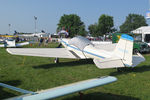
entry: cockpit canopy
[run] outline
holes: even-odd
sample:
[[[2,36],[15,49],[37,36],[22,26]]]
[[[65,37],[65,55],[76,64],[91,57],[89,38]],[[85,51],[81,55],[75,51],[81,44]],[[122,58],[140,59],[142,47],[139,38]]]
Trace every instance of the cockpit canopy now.
[[[88,45],[93,45],[90,40],[87,39],[87,38],[80,36],[79,36],[72,38],[68,43],[71,45],[73,45],[77,47],[81,50],[82,50]]]

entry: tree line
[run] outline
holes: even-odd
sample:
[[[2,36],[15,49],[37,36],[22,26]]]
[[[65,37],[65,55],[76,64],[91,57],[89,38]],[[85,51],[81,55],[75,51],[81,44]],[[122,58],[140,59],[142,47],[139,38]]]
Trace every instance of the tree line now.
[[[57,30],[57,32],[63,29],[64,29],[69,32],[69,37],[74,37],[72,36],[79,35],[86,36],[88,33],[95,37],[97,36],[101,36],[111,33],[115,32],[128,33],[135,29],[140,27],[143,26],[147,26],[148,24],[146,22],[146,18],[145,20],[144,16],[137,14],[129,14],[126,18],[125,22],[119,27],[120,29],[121,30],[116,30],[118,29],[114,28],[114,23],[113,16],[108,16],[110,15],[103,14],[99,17],[98,22],[95,22],[95,23],[88,26],[88,32],[85,28],[85,26],[84,22],[82,22],[80,17],[78,15],[74,14],[70,14],[68,15],[64,14],[60,19],[58,24],[56,25],[58,25]]]

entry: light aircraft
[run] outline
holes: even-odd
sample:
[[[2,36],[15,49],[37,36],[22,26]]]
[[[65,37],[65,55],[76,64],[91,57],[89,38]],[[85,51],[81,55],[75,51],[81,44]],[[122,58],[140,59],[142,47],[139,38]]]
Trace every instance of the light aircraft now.
[[[71,39],[60,39],[60,41],[63,45],[66,48],[7,48],[7,50],[10,54],[19,55],[33,56],[50,57],[62,58],[81,59],[93,59],[94,62],[98,68],[111,68],[130,67],[134,67],[144,61],[145,61],[145,58],[139,53],[136,54],[138,55],[133,55],[133,41],[134,41],[133,37],[129,36],[130,35],[123,34],[120,39],[119,41],[114,48],[114,45],[110,45],[109,47],[104,48],[104,45],[102,49],[100,44],[99,47],[98,47],[93,44],[87,39],[83,37],[79,36],[75,37]]]
[[[4,39],[4,44],[1,44],[0,47],[20,47],[24,45],[28,45],[29,43],[30,42],[17,43],[16,44],[15,40],[11,39],[6,39],[5,41]]]
[[[98,68],[107,68],[126,67],[134,67],[146,59],[141,55],[138,52],[138,55],[134,55],[132,54],[133,48],[133,39],[131,36],[127,35],[123,34],[125,35],[122,35],[118,43],[113,51],[109,51],[103,48],[104,49],[97,48],[87,39],[81,36],[75,37],[69,40],[67,39],[62,39],[60,40],[62,44],[63,44],[65,48],[18,48],[7,48],[7,51],[12,54],[21,55],[34,56],[49,57],[68,58],[83,59],[87,59],[91,58],[95,61],[94,62]],[[68,94],[91,88],[113,82],[117,80],[115,77],[109,76],[107,77],[105,77],[87,80],[80,82],[71,84],[46,90],[42,92],[34,92],[25,90],[11,86],[1,83],[0,85],[4,87],[8,88],[27,94],[20,97],[14,98],[16,100],[24,100],[47,99],[51,99]]]
[[[117,78],[112,76],[104,76],[106,77],[102,77],[90,79],[74,83],[62,86],[57,87],[50,89],[34,92],[26,90],[12,86],[7,84],[1,83],[0,82],[0,86],[16,91],[17,91],[24,94],[25,95],[23,95],[16,97],[9,98],[8,100],[39,100],[52,99],[62,96],[73,93],[78,92],[92,88],[99,86],[100,86],[111,83],[117,81]],[[60,51],[61,50],[65,51],[64,50],[64,48],[60,48],[51,50],[50,51],[51,52],[57,52],[54,50],[59,50],[60,53],[62,57],[63,57],[67,57],[65,55],[63,56],[63,54],[65,53],[61,52],[63,53],[62,55]],[[31,53],[32,55],[36,56],[38,55],[35,54],[39,54],[38,57],[39,56],[41,56],[46,57],[45,56],[47,57],[48,55],[43,55],[42,53],[42,55],[40,54],[38,53],[40,52],[34,51],[34,53]],[[19,49],[10,49],[7,48],[8,53],[9,52],[13,52],[11,51],[9,50],[17,50]],[[42,50],[46,50],[46,53],[50,49],[40,49]],[[25,53],[20,53],[20,52],[18,53],[20,54],[24,54]],[[20,51],[20,50],[24,50],[22,49],[20,49],[18,50]],[[26,51],[27,49],[26,47],[26,49],[24,48]],[[29,51],[28,54],[31,54],[30,53]],[[72,58],[71,56],[68,58]],[[32,51],[31,47],[30,50]],[[39,48],[38,51],[40,50]],[[68,50],[67,52],[69,52]],[[44,54],[44,51],[43,52]]]

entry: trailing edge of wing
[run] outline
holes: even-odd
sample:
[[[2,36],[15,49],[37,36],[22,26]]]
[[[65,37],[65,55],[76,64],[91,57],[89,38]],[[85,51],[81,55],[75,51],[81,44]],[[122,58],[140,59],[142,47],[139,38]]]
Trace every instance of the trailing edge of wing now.
[[[40,100],[51,99],[55,98],[69,94],[81,91],[81,90],[85,90],[99,86],[100,86],[110,83],[117,81],[117,78],[116,77],[108,76],[107,77],[103,77],[91,79],[87,80],[74,83],[67,85],[62,86],[50,89],[45,90],[40,92],[35,92],[38,94],[32,95],[26,95],[14,98],[14,99],[19,100]]]
[[[11,54],[18,55],[33,56],[47,57],[51,57],[66,58],[76,58],[76,56],[74,56],[71,52],[64,48],[7,48],[7,51]]]

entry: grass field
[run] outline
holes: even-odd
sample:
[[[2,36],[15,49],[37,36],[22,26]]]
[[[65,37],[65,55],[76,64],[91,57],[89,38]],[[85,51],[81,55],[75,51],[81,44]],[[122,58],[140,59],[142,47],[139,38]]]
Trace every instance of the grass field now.
[[[54,62],[54,58],[31,57],[27,56],[21,56],[11,55],[6,52],[5,48],[0,48],[0,82],[1,82],[21,88],[32,91],[37,91],[54,87],[79,81],[97,77],[102,76],[107,76],[109,75],[114,76],[118,78],[118,81],[114,83],[99,87],[84,91],[82,92],[84,93],[83,100],[150,100],[150,56],[149,54],[145,54],[146,61],[142,63],[138,66],[132,69],[130,68],[124,69],[124,72],[117,72],[116,69],[98,69],[95,65],[92,60],[84,60],[64,59],[60,59],[60,63],[59,64],[55,64]],[[0,99],[10,98],[11,97],[21,95],[20,93],[4,88],[0,87]],[[55,99],[53,100],[80,100],[79,95],[78,93],[74,93],[66,96]],[[49,45],[45,47],[56,47],[56,44],[49,44]],[[39,44],[35,44],[30,47],[37,47],[38,45]],[[25,47],[29,47],[31,46],[27,46]]]

